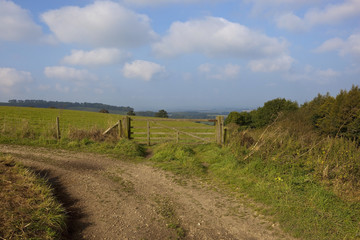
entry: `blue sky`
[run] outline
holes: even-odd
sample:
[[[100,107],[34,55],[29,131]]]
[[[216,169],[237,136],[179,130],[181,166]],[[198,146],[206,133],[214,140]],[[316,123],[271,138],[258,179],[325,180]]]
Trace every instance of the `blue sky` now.
[[[313,99],[318,93],[335,95],[342,89],[348,89],[353,85],[360,85],[360,0],[331,1],[327,0],[145,0],[124,0],[102,1],[80,0],[76,1],[60,0],[0,0],[0,101],[6,102],[10,99],[38,99],[64,101],[94,102],[133,107],[137,110],[180,109],[199,110],[219,108],[254,108],[260,106],[266,101],[279,97],[303,102]]]

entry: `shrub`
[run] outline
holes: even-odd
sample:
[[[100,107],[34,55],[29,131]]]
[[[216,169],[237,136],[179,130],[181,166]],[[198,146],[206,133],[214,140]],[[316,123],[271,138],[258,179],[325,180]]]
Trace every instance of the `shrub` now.
[[[109,111],[105,109],[102,109],[98,111],[101,113],[109,113]]]
[[[297,102],[293,102],[289,100],[278,98],[273,100],[272,100],[265,103],[263,107],[258,108],[257,110],[250,113],[252,118],[252,123],[254,127],[261,127],[265,126],[270,123],[271,123],[277,118],[279,113],[284,112],[284,113],[288,112],[292,112],[298,109],[299,108]]]

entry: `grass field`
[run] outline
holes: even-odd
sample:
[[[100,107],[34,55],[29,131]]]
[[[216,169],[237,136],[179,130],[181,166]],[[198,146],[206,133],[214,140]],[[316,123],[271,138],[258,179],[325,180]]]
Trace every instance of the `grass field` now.
[[[124,116],[112,114],[56,109],[25,108],[23,107],[6,107],[2,106],[0,109],[0,141],[5,142],[16,142],[44,144],[56,144],[56,117],[60,117],[60,131],[63,142],[74,140],[79,140],[79,138],[96,138],[96,140],[106,140],[100,136],[102,132],[122,119]],[[214,135],[215,131],[214,127],[207,125],[191,122],[173,122],[166,121],[159,123],[150,122],[152,142],[160,142],[166,140],[175,140],[177,136],[175,131],[169,128],[177,127],[180,131],[198,135],[211,141],[215,140]],[[156,120],[156,118],[142,117],[133,116],[132,128],[133,137],[141,142],[146,142],[147,130],[147,121],[139,121],[146,119],[152,119]],[[196,142],[195,139],[185,134],[179,133],[180,141]],[[114,131],[113,137],[116,137],[116,131]]]

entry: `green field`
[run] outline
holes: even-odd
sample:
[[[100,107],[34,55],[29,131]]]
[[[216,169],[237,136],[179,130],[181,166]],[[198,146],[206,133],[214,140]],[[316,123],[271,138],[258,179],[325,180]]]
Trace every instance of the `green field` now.
[[[56,118],[59,117],[60,121],[60,129],[62,141],[73,140],[74,136],[82,132],[85,137],[90,138],[83,132],[93,133],[98,135],[125,117],[121,115],[58,109],[52,109],[17,107],[12,107],[0,106],[0,132],[2,141],[25,141],[53,143],[56,139]],[[183,132],[194,134],[209,141],[215,141],[215,129],[213,126],[191,122],[181,122],[163,121],[155,123],[151,120],[150,125],[152,142],[158,142],[176,140],[177,132],[169,128],[175,128],[180,131],[179,136],[180,141],[185,142],[198,142],[198,139],[182,133]],[[132,127],[132,136],[136,141],[145,143],[147,135],[147,121],[144,119],[158,120],[155,118],[134,116],[131,123]]]

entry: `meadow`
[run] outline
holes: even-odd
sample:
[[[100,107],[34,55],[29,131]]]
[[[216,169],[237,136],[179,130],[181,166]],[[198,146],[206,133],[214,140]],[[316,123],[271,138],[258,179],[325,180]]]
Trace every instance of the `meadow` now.
[[[0,141],[5,142],[11,142],[46,145],[61,144],[66,144],[75,140],[79,140],[101,142],[105,142],[109,143],[118,140],[116,128],[108,137],[101,134],[108,128],[124,118],[122,115],[80,111],[57,109],[52,109],[0,106]],[[209,141],[215,141],[215,128],[209,125],[201,124],[193,122],[178,122],[166,121],[156,122],[150,121],[151,134],[152,142],[160,142],[178,139],[183,142],[196,142],[198,141],[185,133],[195,134],[201,136]],[[146,119],[155,120],[165,120],[162,119],[132,116],[131,128],[132,136],[137,142],[146,143],[147,131],[147,123]],[[60,120],[60,126],[61,140],[57,141],[56,122],[58,116]],[[180,132],[173,131],[175,126]]]

